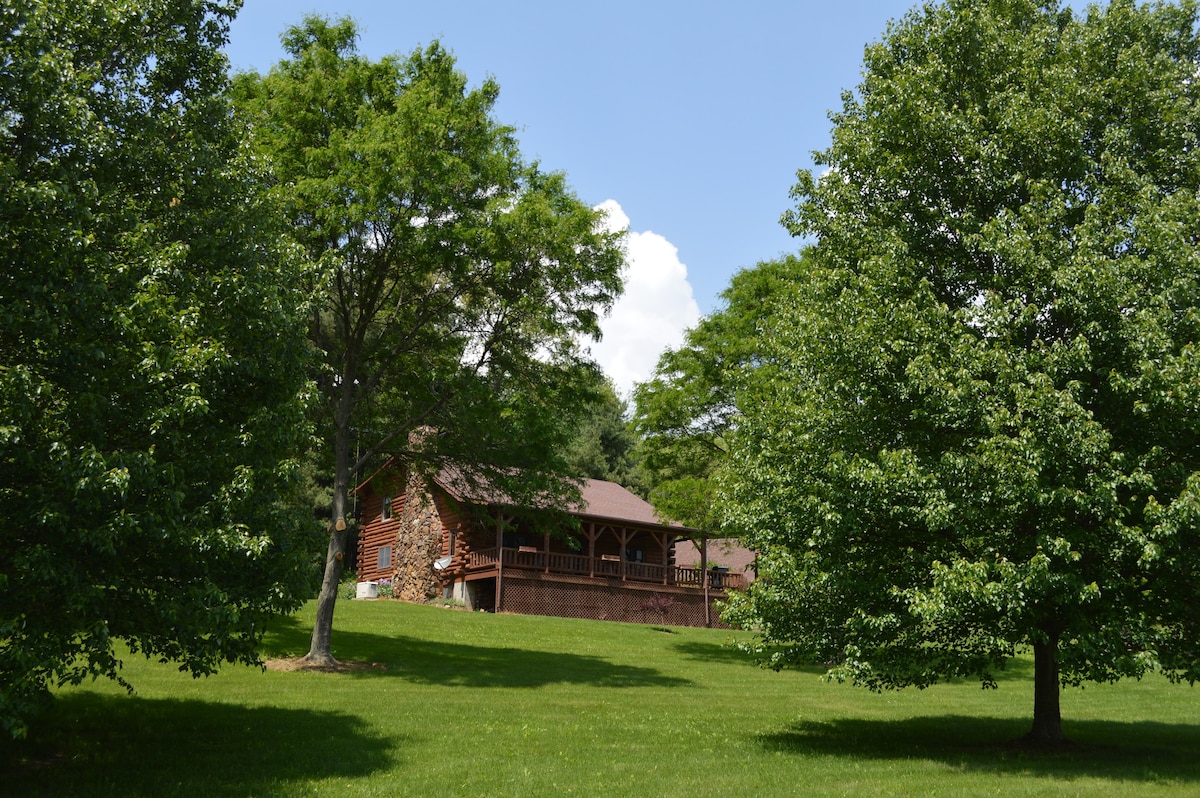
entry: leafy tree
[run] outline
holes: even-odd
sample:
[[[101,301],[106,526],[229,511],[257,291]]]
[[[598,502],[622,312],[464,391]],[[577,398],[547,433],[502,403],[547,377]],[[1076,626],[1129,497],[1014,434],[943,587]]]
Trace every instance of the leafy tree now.
[[[0,466],[0,724],[19,736],[51,687],[103,676],[122,682],[115,640],[122,637],[133,652],[177,662],[196,676],[214,671],[222,661],[257,663],[255,647],[271,614],[295,608],[311,588],[311,559],[301,520],[285,507],[292,493],[292,453],[306,444],[304,298],[294,287],[300,278],[242,147],[224,98],[226,63],[220,50],[234,5],[205,2],[18,2],[0,8]]]
[[[568,471],[573,476],[611,481],[635,491],[641,490],[634,452],[637,439],[626,418],[628,410],[626,402],[621,398],[608,378],[598,374],[597,398],[583,407],[583,414],[564,452]]]
[[[718,477],[729,464],[729,439],[738,422],[737,396],[759,376],[761,335],[770,323],[774,303],[801,274],[804,264],[803,255],[763,262],[735,274],[729,287],[721,294],[725,306],[686,332],[683,346],[663,353],[652,378],[634,387],[635,428],[640,437],[637,453],[641,475],[650,488],[649,498],[660,516],[697,530],[702,570],[708,571],[708,539],[723,536],[716,500]]]
[[[1035,664],[1033,743],[1062,741],[1059,687],[1160,671],[1188,682],[1200,677],[1200,370],[1200,264],[1196,220],[1200,215],[1200,127],[1196,4],[1138,6],[1119,0],[1078,17],[1049,3],[956,0],[911,12],[866,52],[865,81],[834,116],[833,145],[818,157],[824,177],[801,173],[788,223],[794,233],[817,236],[813,270],[763,349],[775,375],[744,400],[725,506],[730,522],[762,549],[760,576],[737,617],[762,623],[764,643],[781,645],[776,662],[807,656],[832,664],[831,675],[877,689],[927,685],[945,677],[974,675],[987,687],[1013,653],[1032,646]]]
[[[324,282],[311,286],[319,302],[310,320],[309,337],[323,363],[317,377],[322,399],[322,423],[334,460],[332,517],[325,569],[309,661],[329,662],[333,612],[342,564],[347,493],[365,467],[386,454],[418,472],[452,461],[467,477],[501,490],[518,503],[577,495],[577,488],[562,478],[564,445],[580,407],[592,399],[596,368],[581,357],[575,336],[598,336],[597,320],[620,290],[621,234],[604,231],[602,217],[575,198],[560,175],[523,162],[511,130],[491,117],[499,87],[490,79],[469,90],[451,55],[436,44],[408,55],[371,61],[357,55],[355,25],[310,17],[282,37],[288,57],[264,76],[248,74],[236,80],[236,97],[255,130],[255,149],[269,159],[298,241],[323,270]]]
[[[636,385],[633,396],[635,407],[633,422],[639,440],[637,454],[643,477],[650,487],[650,499],[662,516],[696,529],[719,530],[722,521],[716,509],[716,476],[728,463],[728,442],[739,415],[737,396],[753,378],[761,363],[761,334],[770,322],[775,301],[798,279],[804,267],[803,256],[788,256],[738,271],[721,295],[725,305],[686,332],[683,346],[663,353],[650,380]]]

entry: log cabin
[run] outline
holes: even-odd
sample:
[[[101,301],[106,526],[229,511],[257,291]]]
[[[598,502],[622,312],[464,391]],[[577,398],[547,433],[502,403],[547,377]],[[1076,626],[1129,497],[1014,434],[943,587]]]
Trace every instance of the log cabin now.
[[[582,502],[566,511],[574,522],[566,533],[537,528],[501,497],[481,497],[446,470],[431,479],[405,479],[397,467],[386,467],[355,490],[359,500],[358,577],[360,581],[392,580],[394,598],[422,602],[451,598],[471,610],[688,626],[721,625],[713,604],[746,584],[745,575],[724,569],[704,571],[692,564],[683,567],[675,563],[676,541],[700,537],[699,531],[660,521],[649,503],[615,483],[586,479],[581,486]]]

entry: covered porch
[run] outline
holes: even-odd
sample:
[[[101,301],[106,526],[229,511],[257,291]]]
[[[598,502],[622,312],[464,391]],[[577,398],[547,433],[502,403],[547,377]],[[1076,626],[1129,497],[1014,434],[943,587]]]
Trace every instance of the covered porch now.
[[[731,591],[747,587],[747,576],[719,566],[706,570],[689,561],[685,568],[675,564],[676,541],[689,539],[696,530],[663,522],[648,503],[616,484],[587,479],[583,486],[583,501],[569,513],[569,526],[499,503],[490,503],[470,518],[460,515],[444,528],[440,557],[433,565],[444,597],[456,599],[472,610],[707,627],[719,622],[715,605]]]
[[[744,576],[719,568],[710,569],[707,575],[698,567],[680,567],[674,564],[674,544],[681,536],[669,528],[584,520],[577,535],[568,539],[546,533],[532,534],[501,514],[494,519],[494,533],[490,541],[476,540],[467,548],[463,576],[469,580],[494,575],[502,579],[505,571],[601,580],[607,583],[642,583],[674,588],[689,588],[721,591],[746,588]]]
[[[684,588],[703,589],[705,573],[698,568],[676,566],[669,563],[638,562],[612,554],[593,555],[551,551],[547,547],[519,546],[474,550],[468,556],[466,574],[468,579],[495,575],[503,571],[513,571],[579,577],[609,581],[634,582]],[[716,591],[739,590],[745,587],[744,575],[713,568],[707,575],[709,588]]]

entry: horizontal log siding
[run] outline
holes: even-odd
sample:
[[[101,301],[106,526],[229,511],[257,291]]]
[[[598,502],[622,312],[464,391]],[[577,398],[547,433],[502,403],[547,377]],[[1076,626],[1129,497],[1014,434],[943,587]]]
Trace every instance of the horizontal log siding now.
[[[443,581],[449,581],[454,575],[462,572],[465,568],[472,549],[472,536],[467,533],[468,526],[457,511],[455,505],[441,489],[435,488],[433,492],[438,515],[442,525],[441,557],[451,556],[451,563],[443,572]]]
[[[381,516],[382,502],[384,497],[368,493],[361,497],[360,524],[357,558],[358,581],[376,581],[382,579],[391,579],[395,568],[395,556],[400,517],[403,509],[404,499],[403,495],[392,497],[392,516],[390,520],[384,521]],[[392,562],[384,568],[379,568],[379,549],[384,546],[392,546]]]

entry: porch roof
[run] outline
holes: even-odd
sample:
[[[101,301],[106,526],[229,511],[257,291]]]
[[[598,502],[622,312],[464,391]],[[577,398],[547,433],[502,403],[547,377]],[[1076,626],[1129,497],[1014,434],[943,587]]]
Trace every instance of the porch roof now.
[[[581,486],[582,500],[581,505],[571,508],[572,513],[583,517],[649,525],[676,527],[683,530],[679,525],[661,520],[651,504],[618,484],[602,480],[586,479]]]
[[[676,534],[686,537],[697,531],[672,522],[665,522],[658,517],[652,505],[640,497],[618,484],[598,479],[583,479],[580,483],[582,501],[566,510],[581,518],[597,521],[605,521],[627,526],[657,527],[670,530]],[[454,470],[448,468],[441,471],[435,478],[435,482],[458,501],[478,504],[513,505],[512,501],[501,492],[473,486]]]

